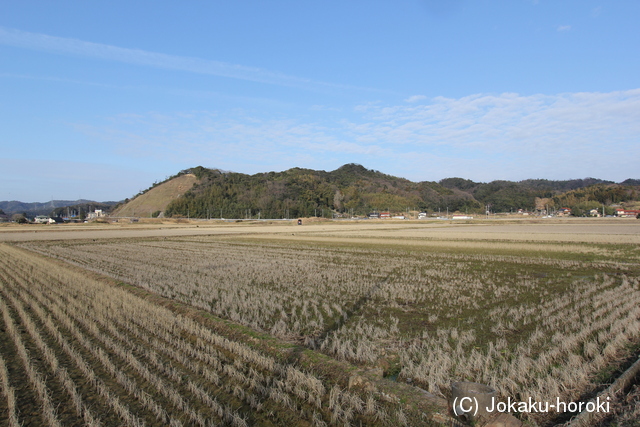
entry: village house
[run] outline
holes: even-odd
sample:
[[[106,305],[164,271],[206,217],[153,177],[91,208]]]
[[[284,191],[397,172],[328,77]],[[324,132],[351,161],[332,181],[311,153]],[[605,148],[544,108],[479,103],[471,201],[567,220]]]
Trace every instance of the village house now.
[[[620,209],[616,209],[616,216],[621,217],[630,217],[634,218],[638,217],[639,214],[640,216],[640,210],[630,210],[622,209],[618,208]]]
[[[564,207],[557,210],[557,216],[561,217],[566,216],[570,216],[572,211],[570,210],[572,209]]]
[[[89,212],[86,217],[87,220],[95,219],[97,218],[106,216],[102,209],[97,209],[93,212]]]
[[[50,217],[48,216],[43,215],[39,215],[34,218],[34,223],[38,224],[42,224],[49,223]]]
[[[39,215],[34,218],[34,223],[39,224],[50,224],[63,223],[62,219],[58,217],[56,218],[51,217],[42,215]]]
[[[471,216],[459,214],[454,214],[452,217],[453,220],[469,220],[474,218]]]

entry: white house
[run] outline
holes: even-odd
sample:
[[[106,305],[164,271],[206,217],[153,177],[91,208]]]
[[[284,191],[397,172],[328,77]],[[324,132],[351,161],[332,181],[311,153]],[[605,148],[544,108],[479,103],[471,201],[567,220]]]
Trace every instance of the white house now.
[[[455,214],[452,217],[453,220],[470,220],[474,218],[472,216]]]
[[[86,217],[87,220],[99,218],[97,217],[104,217],[105,215],[105,214],[102,209],[97,209],[93,212],[89,212]]]
[[[49,223],[50,217],[42,215],[39,215],[34,218],[34,223],[40,224]]]

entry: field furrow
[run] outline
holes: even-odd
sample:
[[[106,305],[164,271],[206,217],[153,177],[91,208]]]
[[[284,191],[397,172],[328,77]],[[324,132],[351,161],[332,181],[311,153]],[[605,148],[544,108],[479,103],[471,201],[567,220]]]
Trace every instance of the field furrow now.
[[[319,235],[228,235],[41,241],[24,241],[17,246],[0,245],[0,297],[3,301],[2,356],[8,369],[1,408],[27,420],[44,423],[46,417],[64,424],[72,416],[85,425],[282,425],[409,424],[424,421],[424,414],[402,401],[426,391],[448,398],[452,381],[476,381],[495,387],[501,399],[574,402],[593,392],[640,349],[640,277],[630,255],[620,262],[615,258],[633,247],[602,242],[591,248],[561,241],[535,242],[510,240],[508,246],[490,238],[467,245],[461,235],[451,242],[429,240],[429,230],[414,229],[417,237],[390,241],[346,234],[334,241]],[[541,424],[555,422],[551,414],[523,414],[519,417]],[[24,399],[36,400],[42,409],[30,416]],[[406,390],[403,399],[381,390]],[[20,329],[20,337],[14,338],[6,331]],[[27,387],[17,386],[20,377],[27,379]]]
[[[349,421],[366,414],[360,397],[339,388],[328,390],[321,380],[291,365],[283,364],[242,344],[217,335],[193,320],[178,315],[166,309],[143,301],[122,289],[90,279],[74,271],[64,269],[38,257],[28,258],[25,253],[6,246],[0,246],[0,307],[3,321],[16,349],[42,410],[42,421],[51,425],[80,423],[86,425],[214,425],[223,424],[242,426],[259,423],[279,425],[292,422],[322,425],[325,421]],[[17,330],[16,322],[24,326],[30,344],[35,350],[27,349]],[[34,366],[30,361],[36,349],[43,366]],[[9,392],[15,380],[8,377],[5,389]],[[3,350],[5,357],[16,357],[13,353]],[[36,422],[30,415],[23,414],[28,422]],[[101,396],[101,402],[95,402],[95,396]],[[340,404],[339,412],[331,408]]]

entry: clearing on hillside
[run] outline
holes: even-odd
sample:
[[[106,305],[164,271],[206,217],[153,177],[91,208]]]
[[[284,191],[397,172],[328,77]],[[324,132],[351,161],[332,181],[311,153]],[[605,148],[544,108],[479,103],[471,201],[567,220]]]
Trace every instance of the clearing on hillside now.
[[[163,183],[152,188],[115,210],[111,215],[115,217],[150,217],[155,212],[163,212],[171,201],[177,198],[192,188],[197,181],[196,175],[191,174],[184,174]]]

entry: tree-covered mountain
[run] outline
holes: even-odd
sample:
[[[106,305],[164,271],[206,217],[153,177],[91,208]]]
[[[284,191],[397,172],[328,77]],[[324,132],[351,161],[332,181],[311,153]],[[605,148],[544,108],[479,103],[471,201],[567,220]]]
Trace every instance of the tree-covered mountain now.
[[[536,206],[536,199],[545,206],[551,208],[567,207],[572,208],[582,204],[584,209],[588,206],[598,206],[615,204],[638,200],[638,189],[640,181],[629,179],[619,184],[609,181],[592,178],[556,181],[543,179],[530,179],[517,182],[507,181],[493,181],[489,183],[478,183],[460,178],[447,178],[439,182],[442,186],[467,192],[476,200],[484,205],[489,205],[492,211],[501,212],[507,212],[514,209],[534,210]],[[543,199],[542,203],[539,199]]]
[[[354,164],[348,164],[330,172],[296,168],[281,172],[270,172],[251,175],[197,167],[183,171],[178,176],[189,173],[195,175],[197,179],[192,188],[177,197],[166,206],[163,216],[171,216],[244,218],[244,217],[281,218],[285,217],[330,216],[333,212],[360,215],[373,211],[405,212],[409,210],[450,212],[459,211],[473,213],[484,212],[487,204],[493,212],[507,212],[519,209],[534,210],[541,199],[551,208],[586,202],[603,200],[612,203],[637,200],[639,186],[618,184],[612,182],[590,178],[564,181],[554,181],[539,179],[516,182],[500,181],[481,183],[461,178],[449,178],[436,182],[413,182],[406,179],[389,175]]]
[[[365,168],[361,165],[347,164],[331,172],[294,168],[280,173],[272,172],[250,175],[198,167],[182,172],[194,174],[199,180],[192,188],[167,206],[165,216],[215,217],[240,218],[259,215],[263,218],[274,218],[308,216],[330,216],[332,212],[357,214],[361,215],[376,210],[388,210],[401,213],[407,210],[444,210],[448,207],[452,211],[458,209],[476,210],[481,207],[473,198],[463,192],[446,188],[435,182],[422,182],[418,183]]]
[[[612,184],[607,185],[603,184],[597,184],[590,186],[570,191],[556,195],[551,199],[551,205],[557,207],[568,207],[572,209],[573,215],[580,216],[587,214],[590,210],[595,209],[600,210],[605,207],[605,214],[613,214],[614,210],[610,205],[619,205],[640,200],[640,185],[634,185]]]

